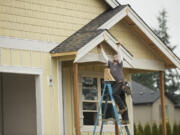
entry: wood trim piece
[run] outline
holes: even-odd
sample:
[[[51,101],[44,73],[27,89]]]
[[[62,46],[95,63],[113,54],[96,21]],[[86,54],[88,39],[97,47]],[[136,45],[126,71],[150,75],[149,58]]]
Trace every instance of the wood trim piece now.
[[[0,47],[2,48],[6,48],[15,49],[26,50],[37,51],[48,52],[57,46],[59,43],[48,42],[36,40],[24,39],[20,38],[16,38],[4,36],[0,36],[0,44],[1,42]]]
[[[79,85],[78,70],[78,65],[79,64],[75,63],[73,65],[73,73],[74,81],[73,79],[74,83],[74,114],[75,118],[74,116],[75,122],[75,131],[76,135],[80,135],[80,117],[79,104],[80,100],[79,102]]]
[[[162,112],[161,110],[162,116],[161,114],[162,118],[162,123],[163,135],[167,135],[166,131],[166,127],[165,114],[165,96],[164,92],[165,94],[164,87],[164,72],[162,71],[160,71],[160,88],[161,102],[161,108]]]
[[[71,52],[69,52],[57,53],[51,54],[52,57],[56,57],[65,56],[76,55],[78,53],[75,51]]]
[[[119,128],[116,120],[115,125],[115,135],[119,135]]]
[[[62,70],[62,61],[57,61],[57,70],[58,76],[57,74],[58,78],[58,93],[59,97],[58,102],[59,118],[60,127],[61,131],[60,129],[60,135],[64,135],[65,133],[64,117],[64,110],[63,105],[64,107],[63,102],[63,90],[62,75],[63,71]]]

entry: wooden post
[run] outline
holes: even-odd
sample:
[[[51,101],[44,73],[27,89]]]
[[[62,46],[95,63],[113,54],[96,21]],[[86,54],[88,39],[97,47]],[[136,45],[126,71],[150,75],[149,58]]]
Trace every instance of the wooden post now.
[[[165,99],[164,93],[165,95],[164,88],[164,72],[162,71],[160,71],[160,87],[161,101],[161,110],[162,116],[161,114],[162,118],[162,125],[163,135],[167,135],[166,131],[166,127],[165,114],[165,101],[164,97]]]
[[[115,121],[115,135],[119,135],[119,130],[118,125],[116,119]]]
[[[73,64],[73,69],[74,83],[74,110],[75,124],[75,129],[76,135],[80,135],[80,119],[79,104],[79,87],[78,72],[78,64],[76,63]]]

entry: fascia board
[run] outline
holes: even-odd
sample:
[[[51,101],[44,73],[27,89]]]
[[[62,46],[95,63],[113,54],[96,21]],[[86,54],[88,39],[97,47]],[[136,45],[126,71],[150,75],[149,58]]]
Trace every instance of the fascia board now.
[[[0,47],[2,48],[6,48],[15,49],[26,50],[37,51],[48,52],[53,49],[53,48],[59,44],[60,43],[54,43],[41,41],[35,40],[25,39],[15,38],[3,36],[0,36],[0,44],[1,42]]]
[[[75,59],[74,62],[76,62],[81,58],[87,54],[88,52],[94,48],[100,43],[104,40],[103,34],[105,33],[103,31],[101,34],[89,42],[84,46],[77,51],[77,54]]]

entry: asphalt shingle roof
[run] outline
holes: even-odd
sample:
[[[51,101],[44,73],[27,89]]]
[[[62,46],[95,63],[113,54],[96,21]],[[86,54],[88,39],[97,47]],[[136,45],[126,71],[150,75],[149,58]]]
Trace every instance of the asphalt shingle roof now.
[[[155,91],[148,88],[134,81],[132,81],[132,96],[133,104],[149,104],[153,103],[160,97],[160,93],[159,91]]]
[[[94,38],[101,34],[104,30],[98,30],[98,28],[115,15],[125,7],[127,6],[125,5],[121,5],[114,9],[109,9],[94,19],[86,25],[72,35],[52,50],[49,52],[53,53],[68,52],[75,51],[79,49]]]
[[[178,104],[177,105],[176,103],[175,108],[180,108],[180,103]]]

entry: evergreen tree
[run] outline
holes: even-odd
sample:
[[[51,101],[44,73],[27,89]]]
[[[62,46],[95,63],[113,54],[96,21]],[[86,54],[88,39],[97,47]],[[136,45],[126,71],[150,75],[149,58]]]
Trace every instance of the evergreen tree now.
[[[178,135],[178,126],[175,122],[173,126],[173,130],[172,133],[173,131],[172,135]]]
[[[166,124],[166,129],[167,135],[172,135],[171,127],[168,121]]]
[[[180,135],[180,122],[178,125],[178,135]]]
[[[133,80],[149,88],[153,90],[157,90],[158,88],[159,77],[159,73],[157,72],[145,72],[147,73],[143,73],[133,74],[132,76],[132,80]]]
[[[149,124],[147,122],[144,128],[144,135],[151,135],[151,128]]]
[[[143,135],[144,135],[144,131],[142,126],[139,122],[138,127],[138,134]]]
[[[134,135],[137,135],[137,130],[135,122],[134,125]]]
[[[153,123],[152,130],[152,135],[158,135],[158,128],[156,123]]]
[[[175,92],[180,89],[180,83],[179,79],[180,75],[178,71],[176,70],[178,69],[169,69],[165,71],[165,91],[167,95],[170,99],[174,100],[175,96]],[[171,46],[169,39],[168,29],[167,24],[167,13],[165,9],[163,9],[160,13],[159,17],[158,18],[158,22],[159,24],[158,29],[154,30],[157,35],[166,46],[172,51],[177,47],[172,45]]]
[[[172,101],[176,102],[176,96],[175,92],[180,89],[180,80],[179,82],[180,75],[177,69],[170,69],[165,71],[165,91],[167,95]],[[171,46],[169,39],[170,38],[168,33],[167,20],[167,14],[166,10],[163,9],[160,13],[158,18],[157,19],[159,24],[158,28],[154,30],[155,33],[164,44],[172,51],[177,47],[172,45]],[[154,90],[158,90],[159,88],[159,73],[155,72],[153,73],[134,74],[132,77],[133,80],[138,82]]]
[[[162,124],[160,122],[158,130],[159,134],[160,135],[164,134],[163,133],[162,128]]]

